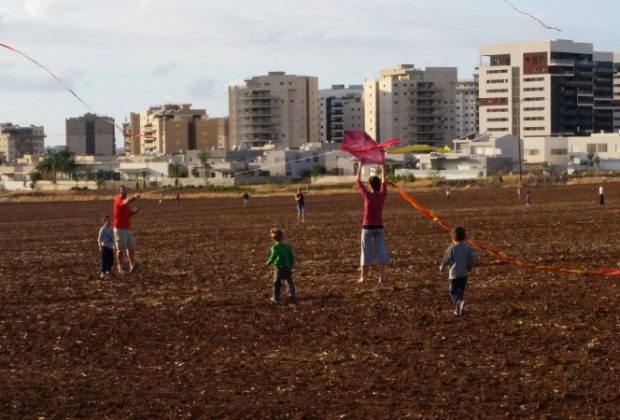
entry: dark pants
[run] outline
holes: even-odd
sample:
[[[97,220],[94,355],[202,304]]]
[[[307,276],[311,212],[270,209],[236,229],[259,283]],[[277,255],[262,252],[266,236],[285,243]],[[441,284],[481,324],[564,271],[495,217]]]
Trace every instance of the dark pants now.
[[[101,272],[104,273],[111,272],[114,260],[114,250],[110,248],[105,247],[101,247]]]
[[[460,301],[464,299],[464,293],[467,283],[468,277],[459,277],[461,278],[449,279],[449,290],[452,301],[455,304]]]
[[[273,299],[277,301],[279,300],[280,296],[282,281],[286,281],[289,291],[289,299],[293,304],[296,300],[296,291],[294,283],[292,277],[292,267],[275,267],[274,270],[273,295]]]
[[[599,196],[599,203],[600,205],[604,205],[605,203],[604,196],[605,195],[601,194]]]

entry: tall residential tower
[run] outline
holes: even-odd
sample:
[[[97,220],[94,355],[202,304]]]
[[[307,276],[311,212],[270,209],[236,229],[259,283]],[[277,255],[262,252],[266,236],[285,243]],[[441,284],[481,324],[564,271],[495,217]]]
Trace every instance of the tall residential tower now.
[[[402,145],[413,144],[443,145],[452,141],[456,136],[455,89],[457,81],[457,67],[430,67],[419,69],[410,64],[404,64],[394,68],[381,70],[379,79],[367,80],[364,84],[365,131],[374,138],[381,141],[396,137],[400,137]]]
[[[265,76],[257,76],[247,80],[245,86],[229,86],[229,104],[230,138],[233,145],[260,146],[272,144],[277,148],[299,147],[306,143],[320,141],[319,93],[317,77],[288,75],[283,72],[270,72]]]

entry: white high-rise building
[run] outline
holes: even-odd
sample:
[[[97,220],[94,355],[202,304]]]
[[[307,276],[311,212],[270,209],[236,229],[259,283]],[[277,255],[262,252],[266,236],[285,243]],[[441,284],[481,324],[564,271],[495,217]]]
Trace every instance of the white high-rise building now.
[[[320,99],[320,127],[321,141],[335,143],[342,142],[344,137],[344,130],[364,131],[364,105],[362,100],[363,92],[363,85],[351,85],[347,87],[344,85],[332,85],[331,89],[322,89],[319,91]]]
[[[229,86],[229,108],[230,138],[233,145],[261,146],[267,144],[273,144],[277,148],[297,148],[306,143],[320,141],[319,93],[317,77],[291,75],[287,75],[283,72],[270,72],[265,76],[257,76],[247,80],[245,86]]]
[[[480,47],[479,87],[480,103],[480,131],[497,137],[507,134],[518,134],[521,138],[566,135],[584,135],[594,132],[608,132],[613,130],[613,53],[594,52],[593,44],[575,42],[568,40],[552,40],[546,41],[490,45]]]
[[[397,137],[401,138],[401,145],[416,144],[442,145],[450,143],[456,136],[455,89],[457,81],[457,67],[430,67],[419,69],[410,64],[404,64],[394,68],[381,70],[379,79],[367,80],[364,84],[365,127],[366,132],[378,141],[382,141]]]

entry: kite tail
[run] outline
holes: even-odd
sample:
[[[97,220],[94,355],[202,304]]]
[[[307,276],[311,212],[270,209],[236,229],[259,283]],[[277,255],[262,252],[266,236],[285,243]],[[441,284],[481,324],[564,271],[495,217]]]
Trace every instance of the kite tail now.
[[[607,268],[597,270],[577,269],[573,269],[550,265],[545,265],[529,263],[510,256],[487,245],[481,243],[469,238],[466,242],[476,249],[494,257],[506,263],[520,267],[570,275],[616,277],[620,277],[620,270]],[[392,182],[388,183],[399,193],[402,198],[416,209],[424,216],[438,225],[446,231],[452,231],[452,226],[440,218],[433,212],[422,205]]]

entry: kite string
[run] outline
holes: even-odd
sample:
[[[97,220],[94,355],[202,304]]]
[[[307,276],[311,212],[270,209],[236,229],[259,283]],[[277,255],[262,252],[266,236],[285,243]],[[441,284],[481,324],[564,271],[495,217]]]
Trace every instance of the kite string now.
[[[563,32],[558,28],[554,27],[552,27],[544,23],[543,21],[531,14],[523,11],[517,8],[514,4],[507,0],[503,1],[508,4],[513,9],[519,13],[529,17],[537,22],[546,29],[555,30],[559,32]]]
[[[299,162],[307,159],[316,157],[329,155],[341,151],[339,150],[334,150],[323,153],[314,155],[310,157],[303,157],[276,164],[264,166],[257,168],[253,169],[234,173],[235,176],[246,174],[254,172],[261,171],[267,168],[276,167],[282,166],[283,164],[290,163]],[[140,195],[152,194],[164,191],[168,191],[173,190],[178,188],[164,188],[148,191]],[[205,182],[205,178],[201,180],[186,185],[191,186],[200,184]]]

